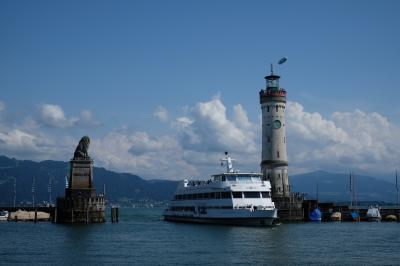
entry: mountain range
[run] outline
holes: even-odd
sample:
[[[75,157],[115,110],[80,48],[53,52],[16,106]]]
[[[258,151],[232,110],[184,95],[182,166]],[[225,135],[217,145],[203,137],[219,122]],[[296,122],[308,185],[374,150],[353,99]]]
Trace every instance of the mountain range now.
[[[35,196],[35,202],[50,201],[49,185],[51,181],[51,201],[55,202],[55,197],[64,195],[65,185],[65,177],[69,172],[69,163],[60,161],[48,161],[37,162],[0,156],[0,205],[13,205],[14,193],[14,182],[16,186],[16,204],[29,204],[32,200],[32,184],[34,178]],[[98,193],[103,192],[104,187],[109,202],[130,206],[139,204],[162,203],[172,198],[178,182],[170,180],[146,180],[136,175],[125,173],[118,173],[94,166],[94,181]],[[320,201],[350,201],[349,184],[349,174],[331,173],[318,171],[304,174],[290,176],[292,191],[306,193],[306,198],[316,198],[318,183],[318,197]],[[396,202],[396,190],[394,184],[389,182],[372,177],[356,175],[356,191],[358,201]]]

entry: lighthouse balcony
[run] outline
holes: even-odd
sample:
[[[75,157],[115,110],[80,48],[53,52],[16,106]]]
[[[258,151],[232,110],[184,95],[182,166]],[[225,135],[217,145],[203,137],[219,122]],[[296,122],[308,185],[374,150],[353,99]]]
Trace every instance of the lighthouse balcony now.
[[[282,88],[278,89],[274,88],[267,88],[269,89],[261,90],[260,92],[260,96],[276,96],[285,97],[286,95],[286,90]]]
[[[286,90],[282,88],[279,89],[275,88],[268,88],[264,90],[262,90],[259,92],[260,98],[260,102],[261,104],[265,102],[271,101],[286,102]]]

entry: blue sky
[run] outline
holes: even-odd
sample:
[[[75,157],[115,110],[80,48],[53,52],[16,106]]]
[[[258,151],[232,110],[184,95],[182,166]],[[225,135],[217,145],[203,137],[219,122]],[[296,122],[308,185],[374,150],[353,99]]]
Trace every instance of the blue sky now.
[[[287,55],[289,61],[275,70],[282,76],[281,86],[287,89],[292,112],[288,117],[289,158],[293,173],[322,169],[339,172],[351,170],[376,175],[390,175],[396,167],[400,142],[397,137],[400,123],[399,93],[400,45],[400,3],[395,1],[116,1],[0,1],[0,147],[5,155],[34,160],[51,159],[69,160],[78,139],[85,133],[93,139],[91,150],[98,164],[115,170],[137,173],[147,178],[182,178],[186,175],[201,176],[210,174],[219,169],[214,162],[225,150],[231,150],[242,162],[241,168],[258,170],[260,157],[260,110],[258,92],[263,86],[269,63]],[[227,139],[222,139],[221,126],[231,130]]]

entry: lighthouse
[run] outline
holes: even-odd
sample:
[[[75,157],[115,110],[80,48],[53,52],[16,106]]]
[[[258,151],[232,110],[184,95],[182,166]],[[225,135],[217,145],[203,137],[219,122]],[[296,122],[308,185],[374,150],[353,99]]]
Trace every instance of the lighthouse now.
[[[290,187],[288,179],[288,164],[286,146],[286,125],[285,120],[286,98],[286,91],[279,86],[279,82],[280,76],[274,74],[272,63],[271,66],[271,73],[265,77],[266,83],[266,88],[260,91],[260,101],[262,112],[262,153],[261,170],[263,174],[263,178],[271,182],[273,197],[288,197],[290,194]]]
[[[278,214],[280,221],[297,222],[303,220],[303,206],[304,194],[297,192],[295,193],[291,191],[288,175],[288,164],[286,144],[286,124],[285,120],[286,100],[286,90],[279,86],[280,76],[276,75],[273,70],[273,66],[271,63],[271,71],[269,75],[265,76],[266,84],[265,89],[261,89],[259,93],[262,113],[262,147],[261,170],[264,180],[270,180],[271,186],[272,198],[278,210]],[[280,65],[285,62],[287,58],[283,57],[279,62]]]

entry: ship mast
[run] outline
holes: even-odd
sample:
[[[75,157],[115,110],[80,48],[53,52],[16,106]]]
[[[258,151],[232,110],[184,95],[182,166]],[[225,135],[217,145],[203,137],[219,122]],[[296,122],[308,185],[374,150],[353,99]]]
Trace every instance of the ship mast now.
[[[236,160],[231,158],[230,157],[228,153],[229,152],[225,152],[225,158],[219,160],[221,160],[221,166],[223,166],[224,162],[226,163],[227,171],[227,173],[234,173],[233,164],[232,162]]]

